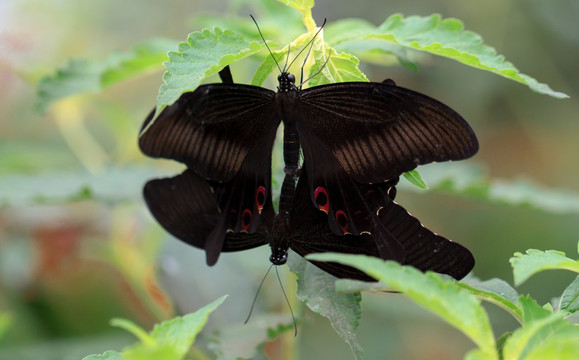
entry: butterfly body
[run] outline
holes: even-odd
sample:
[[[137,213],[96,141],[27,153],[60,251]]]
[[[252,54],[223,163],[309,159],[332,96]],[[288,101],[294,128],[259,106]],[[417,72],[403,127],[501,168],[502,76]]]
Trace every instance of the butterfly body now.
[[[189,244],[206,250],[208,265],[215,264],[221,252],[243,250],[269,243],[272,250],[270,261],[276,265],[285,264],[289,247],[302,255],[314,252],[331,251],[364,254],[413,265],[422,270],[432,270],[447,273],[458,278],[464,276],[475,263],[467,249],[431,232],[394,202],[396,182],[402,173],[429,162],[465,159],[478,150],[478,143],[472,129],[454,110],[422,94],[396,86],[391,80],[380,83],[343,83],[323,85],[303,90],[296,86],[294,76],[282,71],[277,92],[254,86],[229,83],[203,85],[193,92],[184,94],[176,103],[168,107],[153,121],[153,112],[145,122],[139,142],[141,150],[149,156],[170,158],[186,164],[188,170],[175,178],[150,181],[145,188],[145,198],[152,213],[169,232]],[[284,122],[283,151],[285,176],[281,188],[278,214],[274,212],[271,192],[271,154],[278,125]],[[371,280],[368,276],[351,268],[336,264],[314,263],[335,276]],[[300,168],[300,153],[305,159]]]

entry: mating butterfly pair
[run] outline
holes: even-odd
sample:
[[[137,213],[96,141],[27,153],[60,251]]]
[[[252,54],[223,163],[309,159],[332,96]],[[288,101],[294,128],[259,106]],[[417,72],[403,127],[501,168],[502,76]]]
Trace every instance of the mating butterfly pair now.
[[[289,248],[301,255],[318,252],[334,252],[369,255],[410,265],[424,271],[431,270],[461,279],[474,267],[474,258],[466,248],[430,231],[394,201],[399,176],[421,164],[469,158],[478,151],[478,143],[474,132],[461,116],[445,105],[425,95],[397,86],[391,79],[380,83],[353,82],[324,85],[303,90],[295,85],[295,77],[282,70],[277,93],[261,87],[233,83],[228,66],[219,73],[224,83],[202,85],[163,110],[153,122],[153,111],[144,123],[139,145],[145,155],[177,160],[187,165],[187,170],[176,177],[149,181],[144,188],[145,199],[152,214],[168,232],[185,242],[206,251],[208,265],[215,264],[221,252],[245,250],[266,244],[271,246],[271,262],[276,265],[285,264]],[[271,157],[274,140],[280,122],[284,123],[284,181],[282,185],[278,214],[274,212],[271,191]],[[313,262],[321,269],[337,277],[373,281],[371,277],[353,268],[335,263]],[[299,166],[300,149],[304,160]]]

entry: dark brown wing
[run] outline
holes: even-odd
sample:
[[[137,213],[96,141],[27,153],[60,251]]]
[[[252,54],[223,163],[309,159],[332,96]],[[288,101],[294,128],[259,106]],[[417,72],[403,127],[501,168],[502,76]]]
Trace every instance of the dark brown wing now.
[[[382,222],[388,230],[403,246],[406,256],[404,264],[413,266],[422,271],[432,271],[449,275],[458,280],[463,278],[473,269],[475,261],[471,252],[463,246],[431,231],[422,225],[419,220],[414,217],[401,206],[392,200],[381,209],[379,215]]]
[[[361,235],[365,233],[371,233],[381,259],[389,259],[403,262],[405,257],[403,249],[398,241],[387,232],[377,216],[377,211],[382,205],[382,199],[369,197],[365,194],[365,190],[350,177],[331,154],[322,145],[315,145],[310,134],[303,133],[302,138],[302,147],[305,160],[303,166],[303,172],[300,178],[301,185],[295,191],[301,197],[305,193],[310,194],[310,201],[316,207],[326,213],[329,227],[335,235]],[[301,205],[299,200],[295,205]]]
[[[325,147],[335,158],[348,175],[360,183],[377,183],[395,178],[419,165],[437,161],[460,160],[474,155],[478,149],[478,142],[473,131],[463,118],[453,110],[440,102],[420,93],[396,86],[391,80],[381,83],[341,83],[318,86],[301,91],[296,109],[299,114],[297,125],[300,138],[305,134],[311,134],[313,145]],[[305,161],[311,160],[305,154]]]
[[[352,254],[361,254],[378,257],[385,260],[393,260],[404,263],[405,256],[404,249],[398,241],[383,225],[377,215],[377,205],[383,201],[375,197],[368,199],[363,198],[367,191],[355,186],[352,180],[345,176],[334,177],[339,181],[329,186],[329,192],[345,191],[347,195],[339,199],[346,199],[346,204],[334,204],[333,208],[341,210],[327,212],[318,210],[312,203],[309,193],[309,166],[305,163],[295,193],[290,218],[292,232],[289,241],[290,248],[302,256],[316,252],[336,252]],[[367,275],[353,268],[334,263],[320,263],[314,262],[315,265],[335,276],[371,281]],[[368,227],[363,233],[359,231],[358,226]],[[345,211],[344,217],[340,216],[340,211]],[[333,230],[334,225],[339,228]]]
[[[231,191],[231,184],[226,185],[217,183],[210,184],[191,170],[187,170],[174,178],[157,179],[149,181],[144,187],[144,196],[147,204],[152,214],[165,229],[174,236],[191,245],[206,250],[208,265],[214,265],[221,251],[238,251],[256,247],[266,243],[262,230],[258,227],[253,233],[243,232],[227,232],[226,226],[229,216],[221,211],[219,203],[227,193]],[[271,195],[267,195],[264,199],[263,207],[261,211],[262,225],[272,221],[274,216]]]
[[[267,139],[265,146],[262,140],[278,128],[280,120],[274,116],[274,92],[260,87],[236,84],[212,84],[199,87],[193,92],[183,94],[174,104],[165,108],[153,122],[154,110],[147,118],[142,128],[139,143],[142,152],[151,157],[161,157],[176,160],[185,164],[191,169],[204,178],[216,181],[228,182],[238,173],[248,153],[255,147],[260,145],[270,149],[275,136]],[[264,156],[268,156],[267,149],[263,149]]]

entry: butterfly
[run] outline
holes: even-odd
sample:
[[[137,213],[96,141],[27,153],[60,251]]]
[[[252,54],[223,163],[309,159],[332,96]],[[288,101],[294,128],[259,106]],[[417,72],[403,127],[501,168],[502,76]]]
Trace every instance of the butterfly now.
[[[245,250],[269,243],[272,251],[270,261],[276,265],[285,264],[289,248],[301,255],[327,251],[370,255],[461,278],[474,267],[474,258],[466,248],[428,230],[394,201],[399,176],[421,164],[469,158],[478,151],[478,142],[473,130],[459,114],[440,102],[420,93],[397,86],[393,81],[335,83],[303,89],[295,84],[295,77],[283,69],[278,78],[278,92],[260,87],[234,83],[228,66],[219,73],[224,82],[199,86],[195,91],[183,94],[175,103],[165,108],[155,120],[153,111],[145,120],[139,140],[140,149],[148,156],[172,159],[184,163],[188,169],[178,177],[150,181],[145,185],[144,196],[151,213],[167,231],[187,243],[205,250],[208,265],[215,265],[221,252]],[[271,176],[272,148],[280,122],[284,125],[283,150],[285,176],[281,189],[278,214],[273,210]],[[316,265],[334,276],[371,281],[370,277],[352,268],[338,264],[315,262]],[[304,159],[300,167],[300,153]]]

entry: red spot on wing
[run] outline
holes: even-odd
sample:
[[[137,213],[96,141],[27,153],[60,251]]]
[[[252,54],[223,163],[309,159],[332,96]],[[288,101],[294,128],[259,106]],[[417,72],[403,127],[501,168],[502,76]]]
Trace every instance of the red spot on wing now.
[[[349,227],[349,223],[348,218],[345,212],[341,210],[337,210],[335,214],[335,219],[338,225],[344,234],[348,233]]]
[[[255,200],[258,214],[262,214],[261,213],[265,204],[266,198],[266,190],[264,186],[259,186],[256,191]]]
[[[325,213],[329,213],[330,205],[329,199],[326,188],[319,186],[321,187],[317,187],[314,191],[314,198],[316,202],[318,209],[324,211]]]
[[[241,223],[242,231],[246,232],[248,231],[252,221],[253,215],[252,211],[248,209],[245,209],[242,214],[241,219]]]

